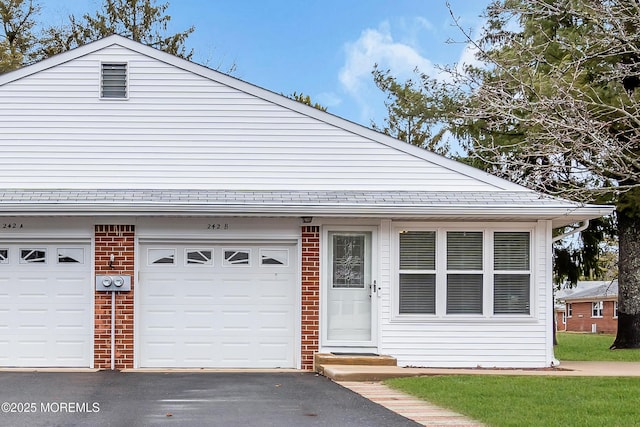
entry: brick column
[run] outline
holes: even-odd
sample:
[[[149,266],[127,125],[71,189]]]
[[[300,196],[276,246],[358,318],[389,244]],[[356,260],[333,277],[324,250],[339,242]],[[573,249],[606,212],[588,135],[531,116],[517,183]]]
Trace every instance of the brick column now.
[[[301,369],[312,370],[314,354],[318,352],[319,346],[319,321],[320,313],[319,309],[320,291],[320,232],[318,226],[302,226],[302,296],[301,319]]]
[[[95,270],[98,275],[130,275],[132,279],[131,291],[125,292],[116,292],[115,347],[115,369],[133,368],[134,328],[134,310],[133,295],[135,282],[134,277],[135,229],[134,225],[95,225]],[[111,369],[111,330],[112,298],[110,292],[95,292],[94,367],[100,369]],[[111,253],[115,256],[112,269],[109,264]]]

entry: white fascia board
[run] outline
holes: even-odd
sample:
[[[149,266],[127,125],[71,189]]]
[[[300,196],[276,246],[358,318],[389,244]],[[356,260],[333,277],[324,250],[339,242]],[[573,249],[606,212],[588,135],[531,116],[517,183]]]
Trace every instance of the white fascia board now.
[[[440,207],[418,206],[360,206],[340,204],[334,205],[270,205],[266,204],[256,205],[201,205],[193,204],[185,205],[148,203],[131,205],[111,204],[28,204],[2,205],[0,216],[41,216],[45,215],[98,216],[204,216],[276,216],[289,217],[310,216],[400,218],[444,220],[448,217],[489,220],[508,218],[512,220],[552,220],[554,228],[572,224],[577,222],[609,215],[614,209],[608,206],[588,206],[576,208],[558,207],[535,207],[529,206],[487,207],[454,206]]]

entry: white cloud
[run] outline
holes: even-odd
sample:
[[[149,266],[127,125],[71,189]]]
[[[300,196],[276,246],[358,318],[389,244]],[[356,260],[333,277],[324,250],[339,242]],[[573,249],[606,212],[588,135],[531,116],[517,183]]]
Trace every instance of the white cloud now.
[[[376,63],[383,70],[390,69],[397,78],[404,79],[415,77],[414,70],[430,74],[436,72],[433,63],[428,59],[422,56],[416,46],[394,40],[388,22],[384,22],[376,29],[365,29],[356,41],[345,44],[346,61],[339,73],[339,79],[343,88],[356,102],[360,109],[360,114],[362,122],[368,122],[372,119],[379,120],[376,116],[375,110],[383,107],[382,94],[373,82],[372,71]],[[422,19],[419,24],[425,28],[429,22]]]
[[[329,108],[339,106],[342,102],[342,98],[334,92],[323,92],[317,94],[315,98],[318,103],[325,107]]]

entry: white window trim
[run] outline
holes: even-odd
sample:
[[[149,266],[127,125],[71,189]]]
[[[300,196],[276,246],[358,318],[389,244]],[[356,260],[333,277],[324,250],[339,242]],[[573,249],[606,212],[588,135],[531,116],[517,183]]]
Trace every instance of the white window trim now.
[[[517,223],[503,224],[499,223],[489,226],[477,223],[395,223],[392,228],[391,243],[390,275],[391,321],[400,323],[431,322],[474,322],[478,321],[489,322],[517,321],[530,322],[536,320],[537,305],[536,278],[536,225],[529,223]],[[399,242],[399,233],[403,231],[436,231],[436,237],[436,310],[435,314],[399,314],[399,268],[398,264]],[[446,264],[446,231],[456,231],[483,232],[483,310],[483,314],[446,314],[447,272],[459,272],[455,270],[448,271]],[[494,273],[493,238],[493,232],[528,232],[530,236],[530,262],[528,271],[510,271],[510,273],[526,273],[530,275],[530,305],[529,314],[493,314],[494,297],[493,280]],[[473,274],[476,270],[466,270],[460,272]]]
[[[572,318],[572,314],[573,310],[572,303],[566,303],[566,308],[567,318]]]
[[[613,318],[618,318],[618,301],[612,301],[614,302],[613,311]]]
[[[591,318],[603,318],[604,308],[604,302],[602,301],[593,301],[592,303]],[[595,310],[599,311],[599,315],[594,315]],[[597,307],[596,309],[596,305],[597,303]]]

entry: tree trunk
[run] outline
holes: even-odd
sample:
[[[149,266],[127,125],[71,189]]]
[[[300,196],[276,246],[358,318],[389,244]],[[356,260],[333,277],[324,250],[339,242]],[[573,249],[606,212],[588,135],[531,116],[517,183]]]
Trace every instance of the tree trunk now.
[[[617,336],[610,349],[623,348],[640,348],[640,216],[625,209],[619,209],[617,213],[618,221],[619,246],[618,305],[618,325]]]

